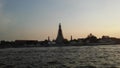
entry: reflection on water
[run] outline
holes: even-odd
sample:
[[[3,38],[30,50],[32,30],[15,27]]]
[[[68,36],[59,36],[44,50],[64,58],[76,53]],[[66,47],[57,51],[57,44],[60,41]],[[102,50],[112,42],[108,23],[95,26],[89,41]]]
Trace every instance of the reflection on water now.
[[[27,48],[14,48],[4,49],[0,49],[0,68],[4,67],[5,68],[37,68],[97,68],[95,67],[100,68],[119,68],[120,66],[120,45],[104,45],[99,46],[80,46],[64,47],[43,47]]]

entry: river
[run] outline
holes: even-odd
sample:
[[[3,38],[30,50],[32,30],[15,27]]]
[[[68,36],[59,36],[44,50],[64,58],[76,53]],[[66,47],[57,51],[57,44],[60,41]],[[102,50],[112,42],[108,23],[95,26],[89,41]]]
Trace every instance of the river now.
[[[99,45],[97,46],[70,46],[62,47],[41,47],[25,48],[12,48],[0,49],[0,68],[32,68],[120,68],[120,45]]]

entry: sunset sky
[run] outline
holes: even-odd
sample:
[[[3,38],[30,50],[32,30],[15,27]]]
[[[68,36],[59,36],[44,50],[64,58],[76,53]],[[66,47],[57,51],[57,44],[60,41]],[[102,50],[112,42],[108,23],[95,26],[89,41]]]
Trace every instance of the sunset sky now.
[[[70,39],[70,36],[73,35],[73,38],[84,38],[89,34],[91,33],[98,37],[98,38],[102,36],[103,35],[108,35],[112,37],[116,37],[120,38],[120,0],[0,0],[0,40],[14,40],[18,39],[23,40],[43,40],[47,39],[48,36],[50,36],[50,39],[56,39],[58,28],[59,23],[61,23],[62,24],[63,34],[65,38]]]

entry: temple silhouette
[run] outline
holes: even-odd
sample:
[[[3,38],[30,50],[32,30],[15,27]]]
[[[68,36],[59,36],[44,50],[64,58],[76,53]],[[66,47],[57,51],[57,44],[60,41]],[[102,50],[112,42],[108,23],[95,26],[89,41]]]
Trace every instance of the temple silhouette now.
[[[56,41],[57,44],[62,44],[64,41],[63,33],[62,32],[61,23],[59,23],[59,27],[57,36]]]

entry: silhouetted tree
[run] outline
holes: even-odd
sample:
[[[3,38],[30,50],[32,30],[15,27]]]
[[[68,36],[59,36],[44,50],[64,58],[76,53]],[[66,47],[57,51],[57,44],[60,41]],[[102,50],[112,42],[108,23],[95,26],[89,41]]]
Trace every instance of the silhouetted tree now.
[[[96,43],[97,41],[97,37],[91,34],[89,35],[88,36],[85,40],[85,42],[92,43]]]
[[[63,43],[64,41],[64,44],[69,44],[69,41],[66,39],[64,39]]]

